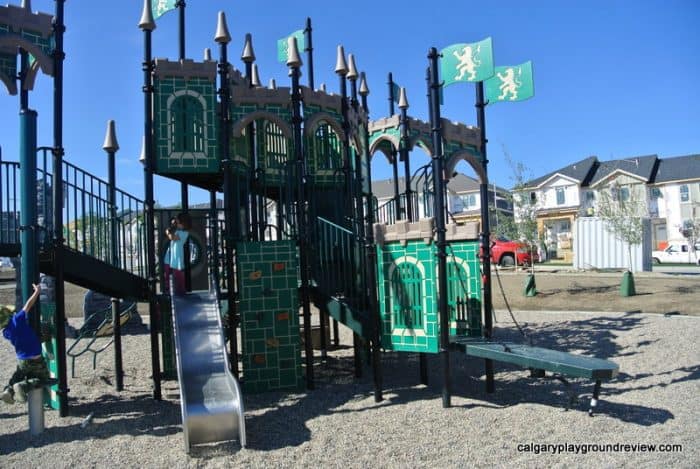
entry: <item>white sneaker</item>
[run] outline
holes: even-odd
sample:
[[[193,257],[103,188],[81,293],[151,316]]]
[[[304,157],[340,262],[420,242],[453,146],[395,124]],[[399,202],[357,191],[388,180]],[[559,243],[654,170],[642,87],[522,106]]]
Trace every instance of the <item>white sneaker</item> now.
[[[15,400],[14,401],[14,396],[12,390],[13,389],[8,388],[4,390],[0,396],[0,399],[4,402],[8,404],[14,404]]]
[[[13,387],[15,400],[18,402],[23,403],[27,401],[27,396],[23,386],[23,383],[19,382],[14,384]]]

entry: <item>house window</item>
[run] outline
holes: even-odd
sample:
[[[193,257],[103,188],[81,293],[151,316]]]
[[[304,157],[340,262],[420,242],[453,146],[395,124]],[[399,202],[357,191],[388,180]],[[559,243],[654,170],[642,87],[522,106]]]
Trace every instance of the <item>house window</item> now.
[[[680,186],[680,198],[681,202],[688,202],[689,200],[689,190],[688,185],[685,185],[685,184]]]
[[[620,200],[623,202],[628,201],[630,197],[630,191],[628,187],[622,187],[619,192],[620,196]]]
[[[654,199],[663,198],[662,192],[661,192],[660,188],[652,188],[651,191],[651,198]]]
[[[585,195],[585,200],[588,202],[594,202],[595,198],[595,193],[592,191],[587,191]]]
[[[557,205],[564,205],[565,203],[565,189],[560,187],[556,188],[556,197]]]
[[[535,204],[537,201],[537,196],[536,192],[532,191],[534,192],[530,192],[530,202],[531,204]]]
[[[469,195],[465,195],[461,196],[462,201],[465,209],[469,209],[475,207],[476,205],[476,198],[475,194],[467,194]]]

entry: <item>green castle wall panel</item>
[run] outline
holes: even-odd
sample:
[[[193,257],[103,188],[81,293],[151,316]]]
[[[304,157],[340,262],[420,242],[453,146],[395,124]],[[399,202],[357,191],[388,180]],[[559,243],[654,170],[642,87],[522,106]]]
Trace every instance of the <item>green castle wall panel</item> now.
[[[243,242],[237,244],[240,302],[243,350],[243,388],[245,392],[258,392],[287,389],[299,389],[303,387],[300,334],[299,329],[296,246],[294,241],[270,241],[266,242]]]
[[[377,247],[378,289],[382,339],[383,346],[390,350],[431,353],[437,353],[439,349],[439,337],[440,327],[437,306],[437,267],[436,248],[433,242],[427,244],[422,240],[411,240],[403,247],[400,242],[389,242]],[[450,334],[480,337],[482,333],[481,324],[481,279],[478,254],[478,241],[452,241],[448,250],[448,304],[450,308]],[[421,312],[422,318],[411,327],[402,325],[394,310],[400,298],[408,298],[411,304]],[[415,266],[420,273],[419,293],[416,295],[415,283],[395,276],[397,269],[405,263]],[[470,304],[466,321],[457,321],[455,310],[457,296]],[[449,276],[451,268],[454,275]]]
[[[217,150],[218,120],[216,113],[217,104],[216,97],[216,84],[205,79],[199,78],[184,79],[179,77],[163,77],[154,79],[154,134],[156,158],[156,171],[161,174],[188,173],[214,173],[219,171],[219,156]],[[198,142],[197,148],[190,148],[178,149],[174,142],[181,136],[177,134],[181,131],[175,125],[171,125],[173,110],[168,108],[168,102],[175,103],[183,92],[195,98],[201,110],[195,111],[191,108],[187,112],[188,119],[196,120],[201,127],[200,132],[196,138]]]

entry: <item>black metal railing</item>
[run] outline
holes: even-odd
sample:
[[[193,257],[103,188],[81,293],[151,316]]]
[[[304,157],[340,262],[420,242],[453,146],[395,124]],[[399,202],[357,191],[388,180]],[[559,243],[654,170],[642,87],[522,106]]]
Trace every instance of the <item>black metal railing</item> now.
[[[318,289],[328,296],[341,297],[350,304],[358,305],[363,304],[362,285],[362,273],[360,256],[364,254],[356,236],[349,230],[318,216],[315,221],[315,227],[316,249],[314,257],[313,269],[314,279]]]
[[[106,181],[64,160],[63,165],[63,220],[63,234],[67,248],[112,264],[111,205],[108,197],[110,185]],[[121,190],[116,189],[116,214],[118,258],[113,265],[142,277],[146,276],[145,214],[143,201]],[[20,166],[18,162],[0,162],[0,243],[12,244],[19,243],[19,215],[22,197],[19,185],[19,174]],[[52,174],[49,170],[51,147],[39,147],[37,164],[38,240],[40,248],[47,248],[52,238],[53,225]]]

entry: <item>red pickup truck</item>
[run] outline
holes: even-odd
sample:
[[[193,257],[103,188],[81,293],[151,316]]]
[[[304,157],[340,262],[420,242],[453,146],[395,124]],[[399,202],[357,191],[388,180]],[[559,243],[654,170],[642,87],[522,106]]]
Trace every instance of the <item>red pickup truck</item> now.
[[[491,262],[503,266],[513,266],[517,260],[518,265],[529,265],[533,262],[539,262],[539,257],[536,250],[531,251],[526,243],[515,241],[502,237],[499,237],[492,241],[491,252]]]

